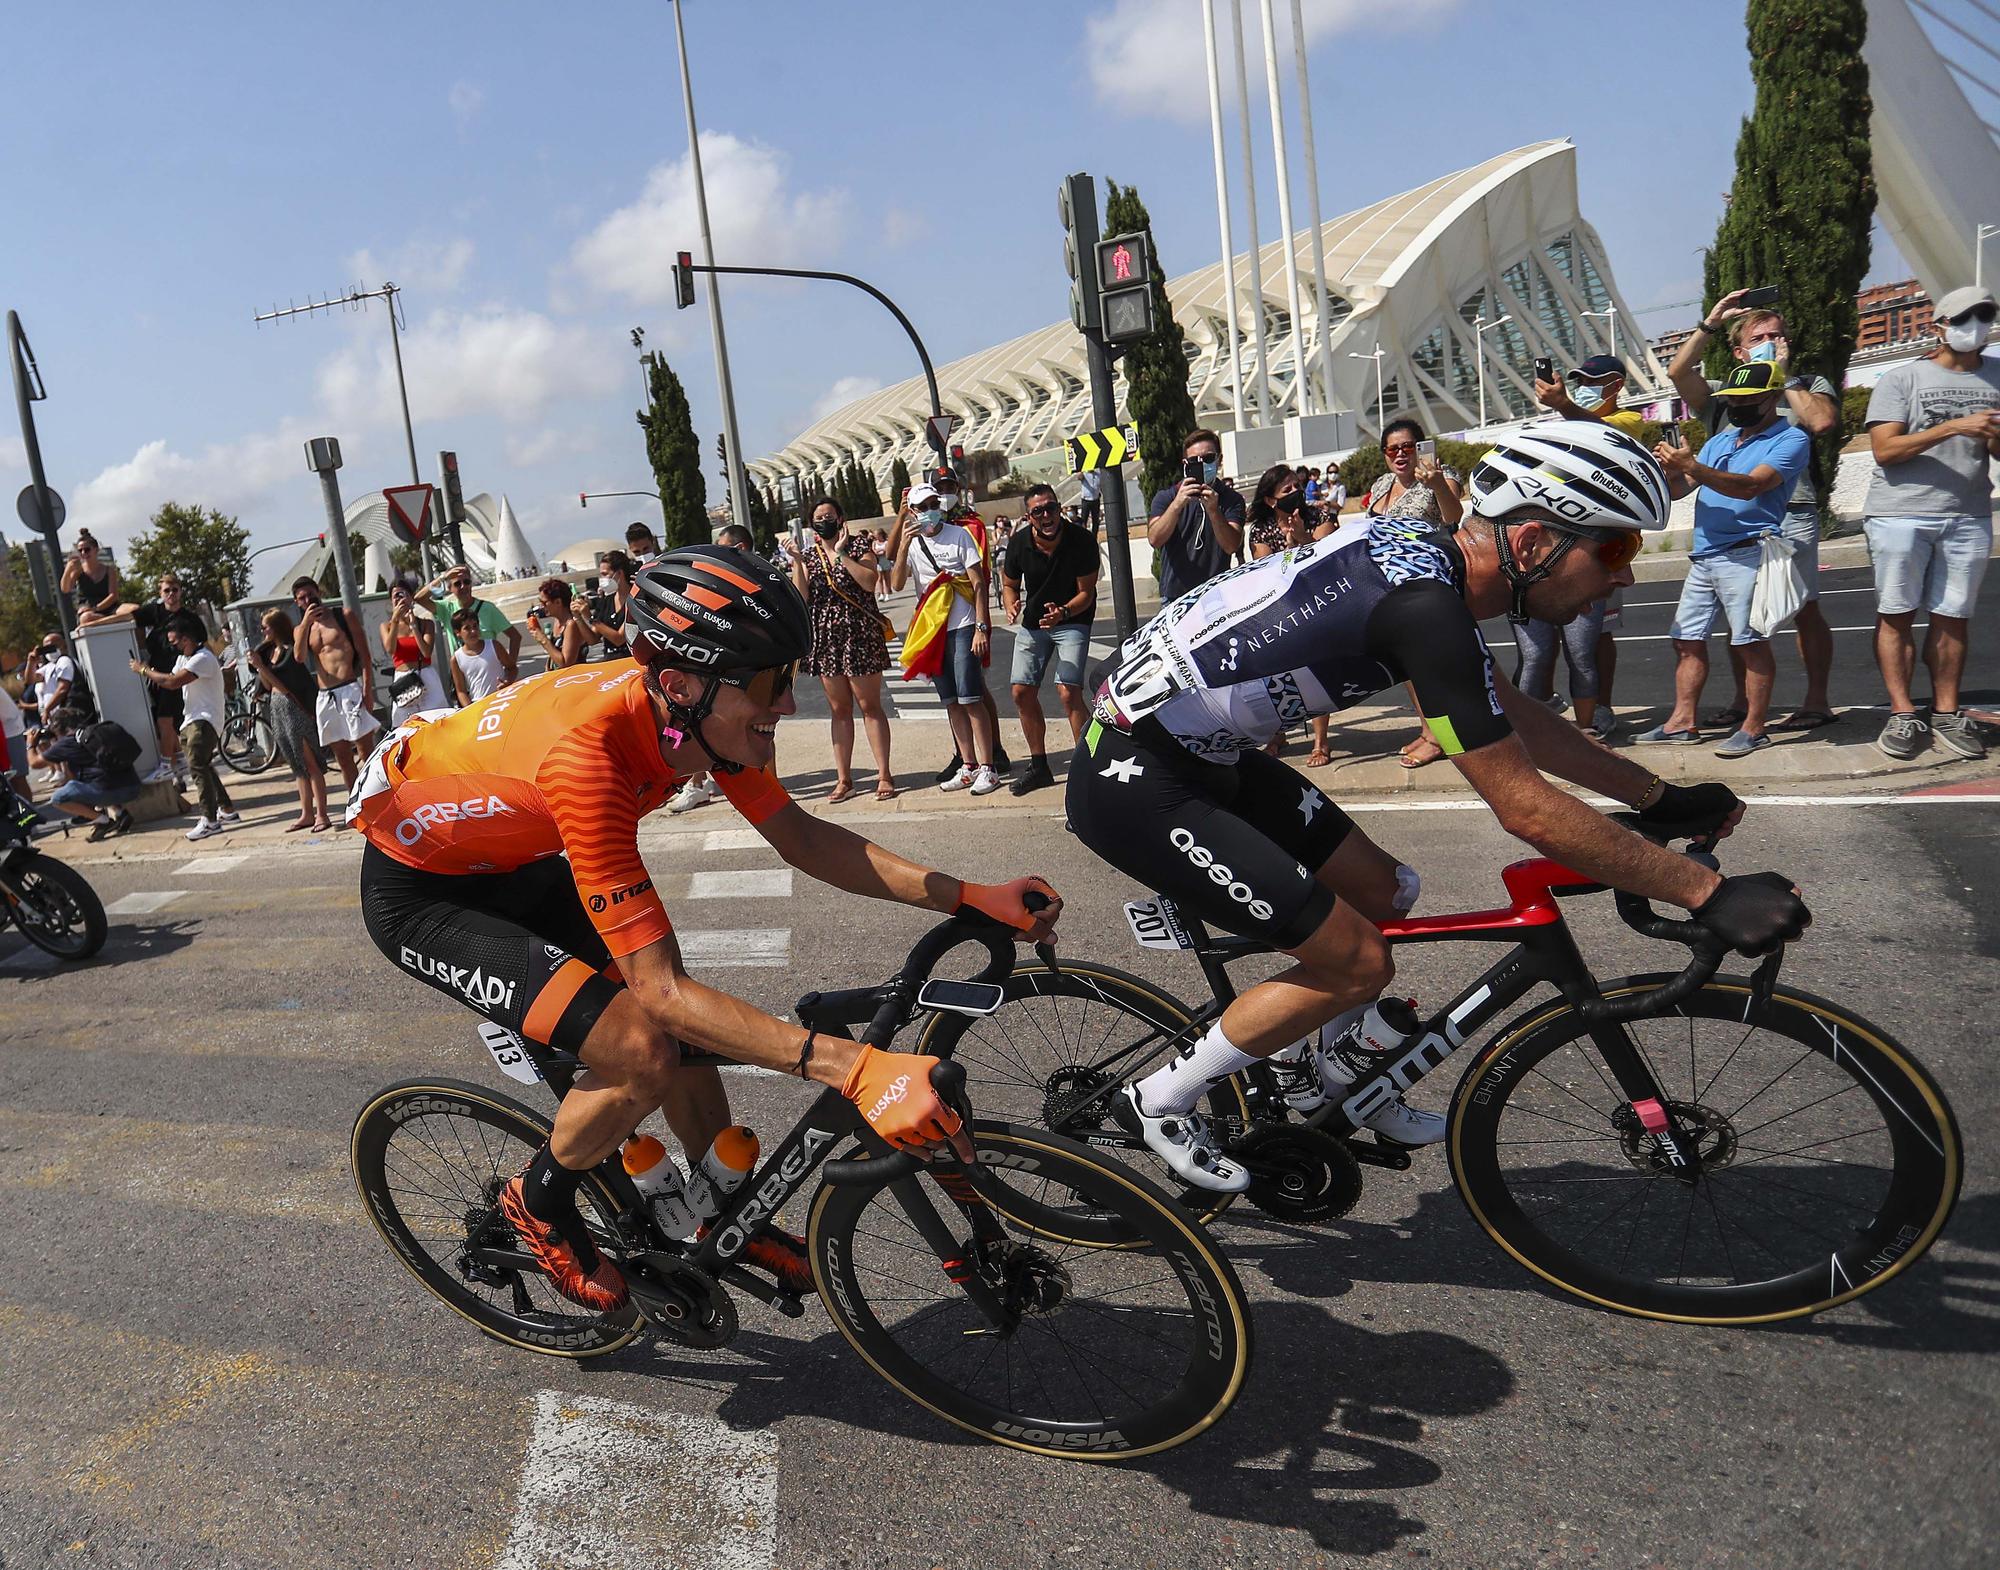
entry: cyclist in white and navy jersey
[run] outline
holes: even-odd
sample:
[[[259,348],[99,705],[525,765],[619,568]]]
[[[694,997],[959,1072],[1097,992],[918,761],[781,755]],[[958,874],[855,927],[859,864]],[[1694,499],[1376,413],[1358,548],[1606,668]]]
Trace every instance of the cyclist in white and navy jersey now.
[[[1126,642],[1070,768],[1067,803],[1071,830],[1106,861],[1221,929],[1266,939],[1297,963],[1242,994],[1188,1052],[1120,1092],[1117,1115],[1185,1181],[1222,1192],[1247,1188],[1251,1173],[1222,1150],[1194,1107],[1215,1083],[1381,995],[1394,971],[1380,924],[1409,913],[1420,891],[1417,872],[1377,846],[1309,780],[1260,749],[1280,731],[1408,681],[1432,736],[1513,836],[1610,886],[1682,906],[1741,952],[1758,953],[1798,936],[1811,917],[1788,879],[1774,873],[1727,878],[1623,828],[1548,781],[1543,771],[1634,807],[1649,828],[1676,839],[1730,831],[1743,806],[1724,785],[1673,786],[1600,746],[1538,703],[1522,698],[1496,670],[1477,622],[1498,613],[1563,623],[1622,584],[1646,533],[1664,528],[1673,487],[1653,457],[1627,435],[1597,422],[1555,421],[1515,432],[1481,459],[1470,478],[1468,515],[1453,533],[1414,520],[1363,516],[1324,539],[1235,568],[1171,603]],[[1394,1103],[1368,1120],[1377,1133],[1409,1145],[1442,1139],[1444,1120]],[[1354,1078],[1355,1067],[1322,1045],[1307,1054],[1329,1092]]]

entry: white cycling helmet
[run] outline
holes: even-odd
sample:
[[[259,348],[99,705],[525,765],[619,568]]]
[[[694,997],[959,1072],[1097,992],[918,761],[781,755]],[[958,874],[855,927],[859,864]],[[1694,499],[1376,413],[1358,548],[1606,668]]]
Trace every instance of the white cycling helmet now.
[[[1666,528],[1671,501],[1662,467],[1639,442],[1603,422],[1562,420],[1540,423],[1509,434],[1476,463],[1468,487],[1473,512],[1493,523],[1498,564],[1513,589],[1509,619],[1519,624],[1529,619],[1525,598],[1534,584],[1549,576],[1579,536],[1656,531]],[[1506,519],[1517,510],[1531,508],[1568,537],[1536,568],[1523,571],[1513,556]]]

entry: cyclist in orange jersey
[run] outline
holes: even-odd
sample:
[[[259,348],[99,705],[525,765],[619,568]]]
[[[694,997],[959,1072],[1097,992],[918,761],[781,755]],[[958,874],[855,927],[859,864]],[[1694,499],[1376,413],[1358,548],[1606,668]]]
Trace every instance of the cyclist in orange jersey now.
[[[656,1106],[693,1157],[731,1121],[725,1091],[713,1068],[680,1067],[678,1042],[841,1089],[888,1143],[919,1154],[969,1146],[956,1118],[929,1086],[932,1059],[808,1033],[687,975],[665,908],[637,850],[637,825],[695,771],[710,770],[724,794],[790,865],[845,891],[943,913],[974,907],[1038,942],[1052,932],[1062,904],[1039,877],[983,886],[917,865],[797,806],[770,772],[777,721],[795,711],[791,672],[810,641],[805,607],[786,575],[750,552],[698,545],[671,552],[635,575],[627,615],[634,659],[548,672],[454,712],[413,716],[373,753],[346,813],[367,838],[361,877],[364,920],[376,945],[402,969],[533,1041],[578,1055],[585,1069],[559,1107],[550,1141],[501,1195],[508,1219],[566,1298],[602,1311],[626,1300],[623,1277],[592,1245],[574,1203],[581,1176],[611,1154]],[[810,1289],[810,1271],[798,1240],[770,1231],[748,1253],[793,1291]],[[1024,906],[1031,890],[1053,901],[1037,914]]]

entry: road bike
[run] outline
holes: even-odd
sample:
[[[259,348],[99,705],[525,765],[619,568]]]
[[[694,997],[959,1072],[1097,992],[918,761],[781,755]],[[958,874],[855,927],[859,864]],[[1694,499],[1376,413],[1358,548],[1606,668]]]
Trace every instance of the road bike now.
[[[269,695],[261,689],[247,693],[240,686],[227,697],[220,739],[220,749],[224,758],[234,770],[245,775],[255,775],[269,768],[277,756],[277,743],[269,711]]]
[[[350,1156],[365,1210],[403,1264],[431,1291],[489,1335],[531,1351],[579,1359],[613,1352],[647,1331],[691,1347],[718,1348],[737,1334],[736,1290],[799,1317],[803,1303],[737,1262],[752,1236],[827,1162],[809,1208],[806,1240],[818,1296],[843,1337],[883,1379],[938,1416],[986,1439],[1039,1454],[1104,1459],[1141,1457],[1185,1442],[1218,1421],[1242,1388],[1252,1348],[1248,1311],[1239,1281],[1201,1225],[1160,1189],[1080,1144],[1045,1131],[972,1118],[961,1068],[944,1063],[932,1078],[972,1128],[977,1160],[924,1163],[884,1146],[837,1091],[824,1090],[694,1242],[680,1243],[661,1230],[615,1154],[585,1177],[578,1198],[596,1244],[625,1274],[631,1298],[622,1310],[595,1314],[558,1296],[499,1211],[498,1193],[549,1137],[550,1119],[509,1096],[459,1080],[402,1081],[375,1094],[354,1124]],[[1013,959],[1012,931],[981,916],[960,916],[930,931],[885,985],[803,996],[795,1009],[802,1025],[831,1036],[865,1024],[864,1041],[884,1046],[921,1011],[998,1006]],[[517,1081],[543,1080],[560,1100],[580,1065],[489,1023],[481,1031],[499,1066]],[[989,964],[973,982],[927,981],[942,955],[965,941],[985,947]],[[1097,1249],[1064,1234],[1063,1213],[1079,1204],[1117,1231],[1119,1249]],[[830,1157],[851,1138],[880,1153]],[[721,1061],[684,1048],[683,1063]]]
[[[1512,947],[1396,1049],[1368,1062],[1346,1096],[1297,1122],[1285,1103],[1286,1071],[1268,1061],[1218,1086],[1203,1105],[1227,1149],[1253,1171],[1250,1201],[1283,1220],[1316,1221],[1343,1215],[1361,1194],[1361,1164],[1407,1169],[1408,1150],[1359,1133],[1367,1116],[1426,1077],[1498,1016],[1544,982],[1560,993],[1503,1024],[1473,1055],[1450,1100],[1446,1145],[1452,1178],[1478,1225],[1515,1260],[1553,1286],[1601,1306],[1667,1321],[1744,1325],[1818,1313],[1884,1285],[1925,1253],[1946,1223],[1960,1188],[1964,1159],[1954,1115],[1930,1073],[1888,1033],[1837,1002],[1777,984],[1782,949],[1747,977],[1716,975],[1726,952],[1700,924],[1658,916],[1644,900],[1618,893],[1618,913],[1636,932],[1694,950],[1684,970],[1596,980],[1557,902],[1605,887],[1548,859],[1528,859],[1505,868],[1506,907],[1384,923],[1390,943],[1503,942]],[[1007,1005],[986,1019],[940,1016],[927,1023],[917,1049],[965,1063],[981,1105],[1098,1146],[1147,1154],[1109,1115],[1115,1089],[1195,1040],[1237,995],[1227,966],[1273,950],[1256,939],[1214,935],[1163,897],[1125,907],[1140,944],[1192,952],[1214,996],[1199,1011],[1138,977],[1100,964],[1043,958],[1007,978]],[[1190,1187],[1182,1203],[1211,1221],[1229,1198]],[[1117,1240],[1079,1211],[1080,1231],[1104,1246]]]
[[[108,922],[102,900],[80,872],[33,846],[34,831],[41,821],[33,806],[21,799],[6,776],[0,774],[0,930],[11,923],[35,946],[66,961],[80,961],[95,955],[107,940]]]

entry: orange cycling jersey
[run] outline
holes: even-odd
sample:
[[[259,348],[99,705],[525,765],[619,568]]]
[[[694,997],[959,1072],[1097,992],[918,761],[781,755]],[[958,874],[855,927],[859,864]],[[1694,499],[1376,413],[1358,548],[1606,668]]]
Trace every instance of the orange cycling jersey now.
[[[660,730],[636,663],[620,661],[544,673],[441,717],[416,716],[383,741],[357,784],[347,820],[389,857],[419,870],[449,874],[502,873],[567,851],[579,894],[613,957],[627,956],[667,935],[672,927],[636,846],[639,819],[662,806],[683,778],[660,754]],[[715,775],[720,790],[754,826],[791,802],[781,784],[764,772]]]

